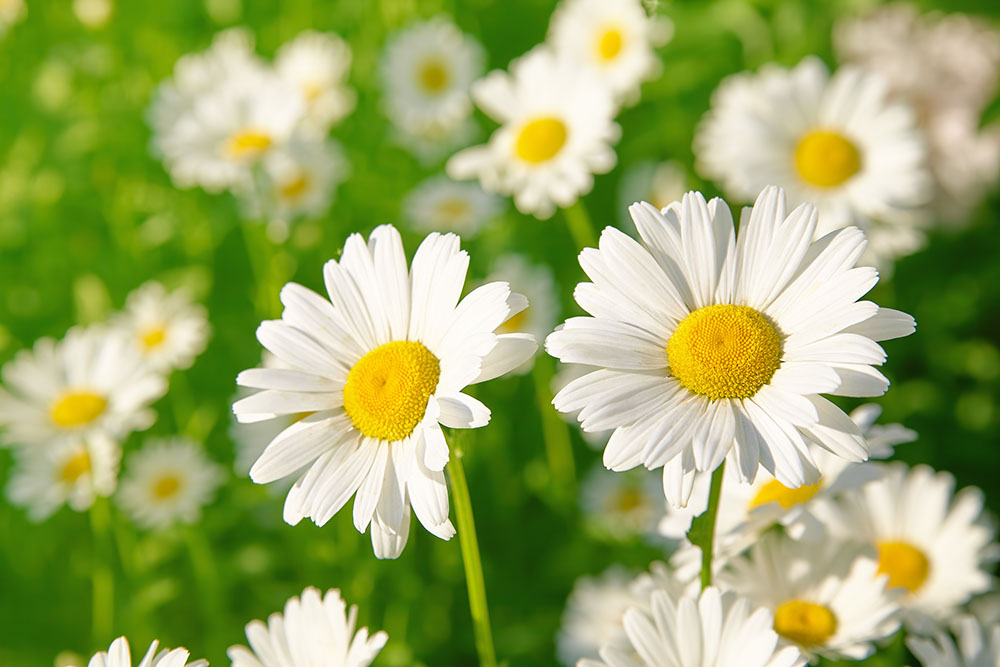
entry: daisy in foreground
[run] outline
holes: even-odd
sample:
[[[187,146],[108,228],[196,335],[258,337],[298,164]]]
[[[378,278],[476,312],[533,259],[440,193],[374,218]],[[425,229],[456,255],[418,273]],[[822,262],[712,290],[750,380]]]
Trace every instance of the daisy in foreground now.
[[[854,227],[835,231],[813,243],[817,220],[816,208],[806,203],[787,213],[783,190],[771,186],[761,193],[752,209],[744,209],[738,239],[728,207],[718,198],[709,202],[693,191],[661,212],[645,202],[630,207],[642,244],[613,228],[604,229],[598,249],[586,248],[580,255],[581,265],[593,282],[577,285],[575,299],[592,317],[573,317],[545,340],[548,352],[562,361],[602,367],[568,384],[552,400],[558,411],[579,413],[584,431],[615,429],[604,452],[604,465],[613,470],[662,467],[665,495],[675,505],[686,504],[697,471],[716,470],[728,456],[740,481],[754,481],[760,465],[788,488],[817,483],[820,473],[808,446],[810,442],[850,461],[865,461],[870,451],[855,422],[819,393],[868,397],[885,393],[889,381],[872,366],[883,364],[887,356],[876,341],[908,335],[915,329],[911,316],[858,299],[874,286],[879,276],[873,267],[852,268],[865,247],[864,235]]]
[[[322,598],[319,589],[307,587],[300,597],[288,599],[283,613],[270,614],[267,624],[257,619],[246,625],[246,634],[250,649],[239,645],[230,647],[227,652],[233,667],[292,667],[296,665],[329,665],[337,667],[365,667],[373,661],[389,638],[385,632],[379,631],[369,637],[367,627],[355,632],[358,608],[352,605],[349,610],[338,589],[330,589]]]
[[[288,283],[280,293],[285,309],[280,320],[262,322],[256,334],[261,343],[290,369],[262,368],[243,371],[236,380],[240,385],[263,390],[234,404],[234,411],[240,422],[254,422],[291,414],[308,414],[284,430],[268,446],[249,472],[255,483],[267,483],[296,472],[299,478],[286,497],[284,519],[294,525],[306,516],[322,526],[356,494],[353,511],[354,525],[362,533],[370,526],[374,552],[378,558],[396,558],[409,537],[410,505],[425,528],[441,539],[450,539],[456,532],[449,518],[449,499],[443,471],[451,456],[440,425],[452,428],[477,428],[489,423],[490,410],[461,389],[504,374],[529,358],[537,348],[533,336],[493,331],[528,305],[503,282],[486,283],[460,300],[469,260],[456,235],[431,234],[420,244],[409,272],[400,236],[394,227],[386,225],[374,229],[367,244],[358,233],[347,238],[341,260],[330,260],[323,269],[329,300],[298,284]]]
[[[203,659],[188,662],[189,653],[184,647],[171,650],[163,649],[157,653],[158,641],[154,639],[145,655],[135,667],[208,667],[208,661]],[[132,662],[129,644],[125,637],[120,637],[111,644],[107,652],[98,652],[89,660],[88,667],[132,667]]]

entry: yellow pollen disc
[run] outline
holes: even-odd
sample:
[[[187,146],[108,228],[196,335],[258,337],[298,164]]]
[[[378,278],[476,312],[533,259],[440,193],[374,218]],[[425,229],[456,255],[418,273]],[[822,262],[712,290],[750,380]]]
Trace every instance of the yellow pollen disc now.
[[[596,46],[596,50],[600,60],[605,61],[611,61],[621,52],[624,42],[623,35],[619,29],[613,27],[604,29],[600,34]]]
[[[158,479],[153,486],[152,491],[153,496],[158,500],[166,500],[174,496],[180,489],[182,485],[181,479],[177,476],[172,474],[167,474]]]
[[[787,509],[810,500],[820,489],[823,482],[819,481],[811,485],[806,485],[796,488],[789,488],[776,480],[772,480],[763,485],[748,505],[748,510],[770,503],[778,503],[782,508]]]
[[[515,151],[518,157],[524,161],[537,164],[550,160],[557,155],[564,145],[568,135],[566,126],[560,119],[552,117],[542,117],[527,122],[521,128],[515,144]]]
[[[434,93],[439,93],[447,87],[450,78],[448,69],[437,61],[432,60],[423,63],[418,70],[418,78],[422,87],[425,92]]]
[[[437,204],[436,209],[439,216],[444,219],[452,221],[465,217],[469,212],[469,206],[467,202],[460,198],[449,198],[441,201]]]
[[[424,417],[429,396],[435,391],[440,374],[439,360],[421,343],[409,341],[394,341],[383,345],[369,352],[358,361],[349,372],[343,392],[344,408],[356,428],[366,436],[387,441],[398,441],[408,436]]]
[[[834,187],[842,184],[857,173],[861,167],[861,155],[855,144],[839,133],[822,130],[815,130],[802,137],[796,146],[794,158],[796,169],[801,178],[808,184],[819,187]]]
[[[91,462],[90,457],[86,449],[81,449],[80,451],[69,458],[61,467],[58,472],[57,477],[58,481],[67,484],[74,484],[78,479],[91,470]]]
[[[280,196],[286,199],[296,199],[305,193],[311,184],[311,180],[307,174],[303,172],[296,178],[285,183],[280,189]]]
[[[614,509],[620,512],[625,513],[634,511],[645,505],[645,499],[642,493],[637,489],[625,489],[616,496],[613,503]]]
[[[889,579],[888,583],[889,587],[901,587],[906,589],[910,592],[915,592],[924,584],[929,574],[930,563],[927,557],[918,549],[904,542],[887,542],[878,543],[879,561],[878,574],[887,574]]]
[[[503,333],[519,333],[525,331],[525,326],[529,318],[528,311],[530,307],[524,309],[512,316],[498,327],[498,332]]]
[[[226,146],[226,151],[231,158],[238,159],[253,159],[271,147],[272,141],[269,135],[259,130],[248,128],[234,133],[229,139]]]
[[[745,306],[720,304],[707,306],[694,311],[682,320],[667,343],[667,354],[671,374],[687,389],[715,400],[723,398],[746,398],[754,396],[761,387],[769,382],[780,363],[781,351],[781,338],[778,332],[760,312]]]
[[[774,613],[774,629],[778,634],[791,641],[804,646],[818,646],[823,644],[833,636],[836,631],[838,623],[836,617],[830,609],[825,606],[800,600],[790,600],[781,604]]]
[[[156,325],[145,329],[140,332],[140,341],[143,347],[146,351],[150,351],[162,345],[166,337],[166,328],[162,325]]]
[[[87,424],[95,420],[105,411],[107,403],[104,397],[89,391],[72,391],[64,394],[53,403],[50,408],[50,416],[54,424],[63,428],[71,428]]]
[[[302,92],[307,102],[313,102],[320,97],[323,92],[324,88],[320,83],[309,82],[302,84]]]

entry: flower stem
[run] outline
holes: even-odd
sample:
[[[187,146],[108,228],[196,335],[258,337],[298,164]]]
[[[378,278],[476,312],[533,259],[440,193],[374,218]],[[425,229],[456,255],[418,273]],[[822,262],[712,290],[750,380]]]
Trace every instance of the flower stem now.
[[[111,519],[109,501],[106,497],[96,497],[89,511],[93,546],[92,579],[92,640],[95,646],[102,646],[109,642],[113,627],[114,617],[114,578],[110,558],[111,547],[110,535]]]
[[[715,527],[724,472],[725,462],[712,473],[708,506],[705,512],[694,518],[688,533],[688,539],[702,550],[702,565],[700,577],[702,590],[712,584],[712,562],[714,551]]]
[[[481,667],[496,667],[497,663],[490,625],[482,565],[475,529],[471,500],[462,462],[463,453],[459,447],[453,445],[448,466],[448,471],[454,503],[457,523],[457,529],[462,555],[468,590],[470,609],[474,627],[475,641]]]
[[[550,471],[559,499],[563,501],[572,501],[575,497],[575,467],[568,424],[560,418],[551,404],[553,396],[550,386],[553,374],[551,360],[546,358],[538,358],[535,362],[532,372],[537,406],[541,414],[544,442]]]
[[[242,229],[250,268],[254,284],[252,297],[254,306],[260,315],[268,317],[274,317],[280,314],[281,309],[278,293],[272,287],[274,271],[272,267],[274,251],[273,245],[267,237],[266,230],[263,224],[244,223]]]
[[[589,216],[581,201],[577,200],[575,203],[563,210],[571,234],[578,249],[581,250],[586,247],[598,247],[598,239]]]

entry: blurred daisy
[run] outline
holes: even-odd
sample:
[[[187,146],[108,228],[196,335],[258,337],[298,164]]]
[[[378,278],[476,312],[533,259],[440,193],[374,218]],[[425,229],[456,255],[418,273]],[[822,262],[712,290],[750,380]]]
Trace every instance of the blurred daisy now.
[[[141,450],[130,455],[126,472],[122,479],[118,496],[119,503],[138,525],[152,529],[163,529],[174,523],[195,523],[200,519],[201,508],[209,503],[224,478],[221,466],[213,462],[198,443],[181,437],[162,439],[149,438]]]
[[[292,597],[286,602],[283,613],[274,613],[269,616],[267,624],[259,620],[252,621],[246,625],[246,634],[250,648],[238,645],[230,647],[227,652],[233,667],[291,667],[295,665],[329,665],[339,667],[365,667],[372,663],[387,641],[387,633],[379,631],[369,637],[367,627],[356,631],[358,608],[354,604],[348,609],[338,589],[330,589],[322,598],[319,589],[307,587],[300,597]]]
[[[74,14],[81,23],[87,27],[93,29],[98,29],[104,27],[107,23],[113,11],[113,7],[112,0],[73,0],[72,7]]]
[[[181,289],[168,292],[162,284],[151,280],[131,292],[127,298],[125,308],[119,318],[119,323],[128,334],[139,354],[157,371],[168,372],[172,370],[189,368],[197,356],[204,351],[210,332],[207,311],[202,305],[193,303],[188,293]]]
[[[662,67],[654,48],[665,43],[672,34],[672,26],[666,17],[648,17],[639,0],[562,0],[551,17],[548,40],[557,55],[570,61],[594,74],[602,83],[611,89],[619,102],[634,103],[639,99],[639,84],[660,74]]]
[[[879,76],[847,65],[831,76],[822,62],[810,56],[790,71],[776,65],[765,66],[758,74],[743,73],[727,77],[714,93],[711,108],[697,130],[694,145],[698,172],[719,182],[732,197],[748,201],[767,185],[776,184],[786,189],[792,206],[805,202],[815,203],[820,209],[818,235],[849,225],[858,225],[869,235],[868,260],[881,263],[913,251],[924,242],[920,228],[932,184],[925,163],[925,143],[909,107],[888,100],[886,82]]]
[[[651,161],[641,162],[629,168],[623,175],[619,184],[618,209],[621,213],[621,227],[631,235],[634,235],[634,224],[627,210],[632,203],[645,201],[649,202],[658,209],[666,208],[672,202],[679,201],[688,190],[687,179],[683,166],[678,162],[671,160],[661,162]]]
[[[600,660],[581,660],[577,667],[708,667],[791,667],[804,664],[804,658],[795,646],[778,647],[778,635],[772,630],[773,618],[768,609],[752,609],[749,601],[731,592],[722,593],[717,587],[709,587],[699,594],[675,595],[668,591],[657,589],[651,593],[648,609],[631,607],[624,614],[625,639],[612,640],[600,648]]]
[[[518,210],[542,218],[551,217],[556,206],[567,207],[593,187],[593,173],[605,173],[613,168],[617,159],[612,146],[620,137],[620,129],[612,120],[616,109],[607,88],[575,63],[558,59],[544,48],[538,48],[511,63],[509,72],[495,71],[473,84],[472,95],[478,106],[502,126],[492,134],[488,144],[463,150],[451,158],[447,165],[448,174],[455,179],[478,178],[486,190],[513,196]]]
[[[664,512],[661,485],[656,475],[644,469],[634,469],[618,475],[609,474],[602,466],[596,465],[582,482],[580,494],[580,503],[586,522],[599,533],[620,540],[629,539],[636,536],[656,535],[658,523]]]
[[[1,370],[5,386],[0,388],[0,424],[6,428],[6,440],[23,445],[48,445],[65,438],[76,440],[103,433],[119,441],[133,431],[147,429],[155,420],[155,412],[147,406],[165,393],[167,386],[165,379],[151,369],[135,351],[132,340],[121,331],[94,326],[71,329],[61,341],[46,338],[38,340],[30,351],[22,350]]]
[[[454,181],[442,175],[424,180],[405,196],[402,205],[404,219],[410,222],[415,229],[427,232],[433,231],[454,232],[466,237],[473,237],[485,223],[495,218],[502,212],[503,206],[500,198],[493,194],[485,192],[477,183]]]
[[[352,111],[356,101],[355,92],[345,86],[350,69],[351,53],[349,46],[337,34],[308,31],[303,32],[279,48],[275,56],[275,68],[279,76],[294,85],[300,92],[305,104],[305,123],[323,134]]]
[[[906,595],[901,600],[908,626],[918,630],[926,629],[951,616],[974,594],[986,591],[992,583],[985,563],[996,559],[995,534],[983,514],[983,494],[978,488],[971,487],[954,494],[955,477],[945,472],[936,472],[925,466],[917,466],[910,470],[902,462],[885,465],[885,473],[880,479],[834,501],[818,503],[815,511],[834,535],[863,542],[877,549],[879,573],[888,574],[890,587],[905,589]]]
[[[11,27],[23,20],[27,13],[27,7],[24,0],[2,0],[0,3],[0,38],[2,38]]]
[[[907,646],[924,667],[995,667],[1000,664],[1000,624],[985,628],[973,617],[965,616],[957,620],[953,625],[954,632],[957,642],[943,632],[936,632],[933,639],[912,636],[907,638]]]
[[[775,533],[769,533],[756,543],[745,557],[732,559],[718,577],[722,586],[748,598],[752,603],[773,610],[775,631],[786,641],[798,646],[806,655],[861,660],[875,651],[874,643],[891,635],[899,628],[898,592],[887,590],[888,576],[876,576],[878,564],[860,553],[856,547],[829,541],[811,543],[792,540]]]
[[[1000,79],[1000,31],[984,20],[964,14],[920,14],[914,6],[898,3],[880,8],[866,15],[839,22],[834,32],[834,43],[840,59],[877,71],[885,77],[893,95],[911,104],[928,139],[930,154],[929,164],[936,182],[934,208],[939,217],[960,222],[1000,178],[1000,124],[994,122],[981,129],[980,122],[983,112],[995,97]]]
[[[96,496],[110,496],[116,487],[120,450],[119,446],[107,436],[96,434],[87,439],[68,440],[41,447],[24,447],[15,451],[15,466],[8,481],[7,494],[12,504],[27,508],[29,520],[43,521],[65,504],[75,511],[81,512],[90,508]]]
[[[422,525],[439,538],[449,539],[456,533],[448,517],[449,505],[443,470],[450,456],[441,426],[472,429],[489,423],[490,410],[461,389],[508,372],[533,354],[537,344],[529,334],[493,333],[505,321],[528,305],[503,282],[481,286],[459,301],[468,265],[468,255],[459,249],[458,236],[430,234],[418,248],[409,272],[399,233],[387,224],[373,231],[367,244],[358,233],[347,238],[341,259],[328,261],[323,269],[329,300],[293,282],[286,285],[280,294],[285,307],[281,320],[263,322],[256,333],[260,342],[292,370],[260,368],[243,371],[236,380],[240,385],[263,390],[234,404],[234,411],[241,422],[263,421],[279,415],[313,413],[290,426],[274,439],[249,472],[255,483],[268,483],[293,473],[301,475],[286,497],[284,519],[293,525],[306,516],[322,526],[356,493],[352,518],[360,533],[370,525],[374,552],[379,559],[399,556],[408,538],[411,505]]]
[[[202,658],[188,663],[189,653],[185,648],[157,650],[159,644],[158,640],[154,640],[145,655],[135,667],[208,667],[208,662]],[[123,636],[113,641],[108,651],[96,653],[89,661],[88,667],[132,667],[130,648],[127,639]]]
[[[606,467],[623,471],[642,464],[651,470],[662,466],[665,495],[674,505],[686,505],[697,471],[714,471],[729,455],[731,474],[752,483],[760,465],[786,486],[794,488],[817,483],[821,474],[807,444],[813,442],[848,461],[864,461],[870,452],[857,426],[839,408],[817,394],[863,396],[884,394],[889,381],[873,367],[885,362],[885,353],[875,341],[907,335],[915,329],[911,316],[859,300],[879,279],[874,268],[852,268],[864,248],[864,235],[855,228],[839,230],[813,243],[817,210],[807,203],[787,213],[783,191],[772,186],[761,193],[752,209],[744,209],[737,239],[728,207],[719,198],[707,203],[700,193],[690,193],[662,213],[646,202],[630,208],[643,244],[608,226],[601,236],[600,249],[584,249],[579,263],[593,282],[577,285],[575,299],[592,317],[572,318],[545,340],[548,352],[562,361],[603,367],[567,385],[552,401],[559,411],[575,412],[587,432],[615,429],[603,454]]]
[[[445,14],[432,19],[414,24],[394,34],[387,43],[380,67],[383,87],[383,99],[386,112],[394,123],[407,131],[416,133],[453,128],[471,114],[472,106],[469,96],[469,85],[483,73],[486,53],[477,41],[463,32]]]
[[[477,123],[470,117],[452,127],[446,128],[430,128],[422,129],[394,127],[390,130],[389,136],[392,142],[400,146],[412,155],[425,167],[438,167],[444,159],[451,156],[455,151],[468,146],[481,137],[481,131]]]
[[[525,295],[530,305],[502,324],[497,332],[510,333],[521,331],[531,334],[536,340],[542,340],[555,326],[558,316],[559,306],[555,280],[552,271],[547,265],[529,263],[521,254],[509,253],[496,258],[486,282],[502,281],[510,284],[512,288]],[[530,358],[512,372],[517,373],[529,373],[533,366],[533,362]]]

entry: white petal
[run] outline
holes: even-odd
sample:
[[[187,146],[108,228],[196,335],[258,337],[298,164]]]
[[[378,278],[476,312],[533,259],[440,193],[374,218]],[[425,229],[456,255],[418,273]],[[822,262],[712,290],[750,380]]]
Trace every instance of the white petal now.
[[[491,415],[490,409],[476,399],[464,393],[455,393],[451,394],[439,394],[435,396],[440,411],[438,419],[441,424],[450,428],[476,428],[484,426],[489,423]]]
[[[537,343],[531,334],[517,333],[496,335],[497,341],[495,347],[483,358],[480,373],[474,382],[479,383],[495,378],[506,373],[522,364],[532,357],[537,349]]]

